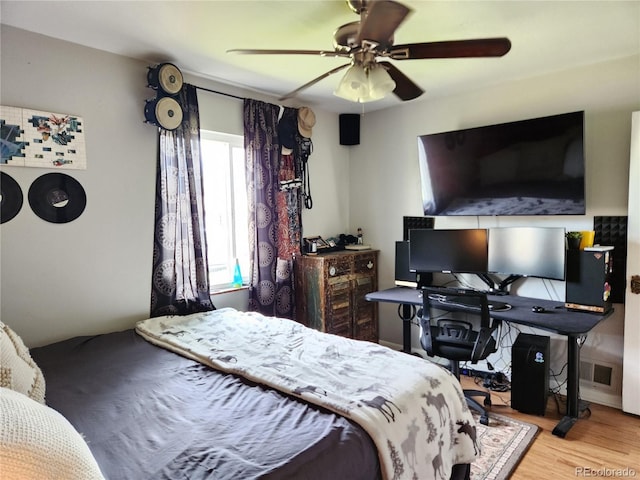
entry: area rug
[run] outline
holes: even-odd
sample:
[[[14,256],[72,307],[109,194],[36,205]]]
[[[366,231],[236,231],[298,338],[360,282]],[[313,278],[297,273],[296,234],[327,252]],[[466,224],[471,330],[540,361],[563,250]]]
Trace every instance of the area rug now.
[[[489,426],[481,425],[476,417],[477,428],[476,432],[477,444],[482,454],[471,464],[471,480],[504,480],[509,478],[511,474],[534,440],[539,430],[538,426],[512,419],[508,417],[490,413]]]

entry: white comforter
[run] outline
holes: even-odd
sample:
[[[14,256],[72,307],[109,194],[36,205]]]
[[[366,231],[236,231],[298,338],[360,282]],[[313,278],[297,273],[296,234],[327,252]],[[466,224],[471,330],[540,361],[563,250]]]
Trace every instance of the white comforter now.
[[[468,408],[458,381],[446,370],[428,361],[375,344],[321,333],[293,321],[225,308],[213,311],[185,316],[158,317],[139,322],[135,330],[148,341],[223,371],[236,374],[326,408],[353,420],[365,429],[376,444],[385,479],[448,479],[453,465],[473,461],[477,451],[475,444],[475,422]]]

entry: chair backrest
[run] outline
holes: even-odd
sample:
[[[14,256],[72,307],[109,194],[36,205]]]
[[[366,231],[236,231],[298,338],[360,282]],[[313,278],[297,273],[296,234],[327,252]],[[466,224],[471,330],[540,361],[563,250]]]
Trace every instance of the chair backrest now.
[[[435,355],[447,358],[454,357],[458,360],[465,360],[474,363],[486,357],[497,350],[497,339],[494,335],[500,322],[491,319],[486,293],[462,288],[424,287],[422,290],[423,306],[420,318],[421,330],[421,345],[430,357]],[[479,326],[474,328],[473,324],[466,320],[469,314],[479,317]],[[449,312],[466,312],[465,320],[460,319],[460,314],[442,314],[443,310]],[[441,314],[435,314],[437,309]]]

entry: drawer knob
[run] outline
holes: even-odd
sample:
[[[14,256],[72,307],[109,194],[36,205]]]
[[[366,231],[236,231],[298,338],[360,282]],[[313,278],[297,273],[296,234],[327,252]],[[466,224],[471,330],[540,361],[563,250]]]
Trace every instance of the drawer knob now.
[[[333,266],[332,265],[329,269],[329,273],[332,277],[333,276],[336,274],[336,268]]]
[[[372,261],[369,261],[367,264],[367,268],[370,269],[372,269],[374,265]]]

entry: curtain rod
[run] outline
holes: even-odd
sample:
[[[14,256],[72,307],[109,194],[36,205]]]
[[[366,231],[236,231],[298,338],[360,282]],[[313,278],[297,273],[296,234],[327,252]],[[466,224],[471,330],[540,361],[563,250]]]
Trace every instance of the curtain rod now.
[[[204,90],[208,92],[233,98],[240,100],[246,100],[244,99],[246,98],[235,95],[222,92],[210,89],[204,87],[194,86],[197,89]]]

